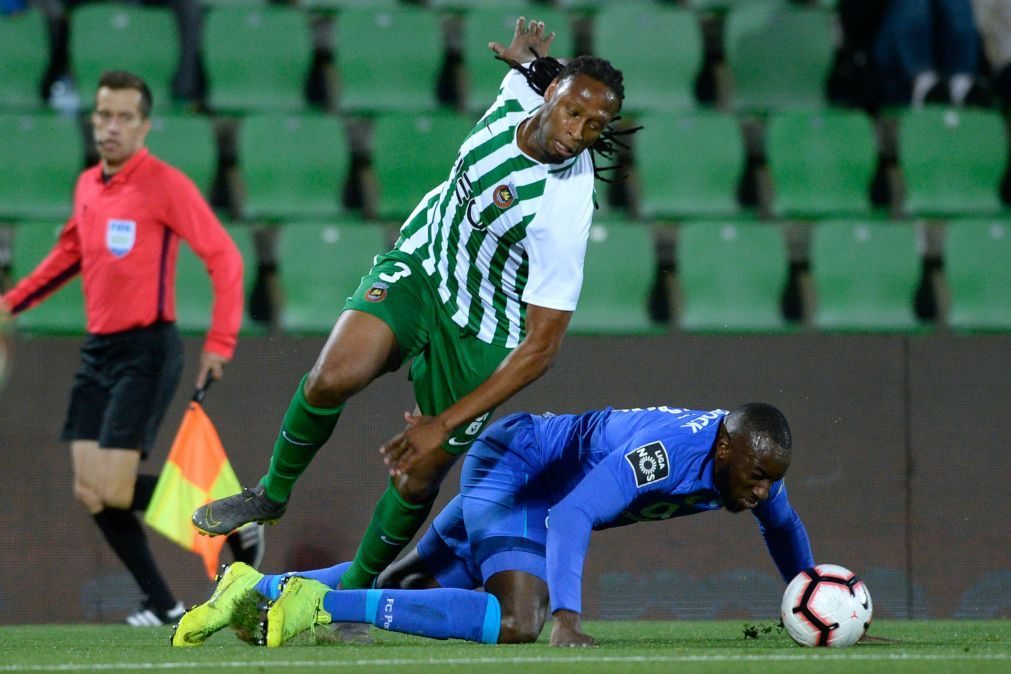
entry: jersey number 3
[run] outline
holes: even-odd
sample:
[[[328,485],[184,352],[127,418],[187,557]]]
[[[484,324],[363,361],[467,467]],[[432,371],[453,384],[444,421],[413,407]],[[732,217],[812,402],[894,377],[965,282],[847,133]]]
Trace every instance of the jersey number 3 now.
[[[393,264],[399,269],[394,274],[389,274],[384,272],[379,275],[379,278],[386,283],[394,283],[400,279],[405,278],[411,275],[411,268],[403,262],[397,261]]]

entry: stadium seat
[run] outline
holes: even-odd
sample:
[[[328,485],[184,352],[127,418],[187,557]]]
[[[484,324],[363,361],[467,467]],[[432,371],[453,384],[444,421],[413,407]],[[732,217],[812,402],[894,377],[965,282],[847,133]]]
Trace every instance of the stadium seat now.
[[[341,199],[349,168],[349,150],[342,121],[332,116],[306,115],[253,115],[243,121],[239,135],[239,166],[246,190],[242,211],[244,218],[269,220],[332,218],[342,210]]]
[[[176,21],[171,11],[164,7],[143,7],[117,2],[84,5],[70,12],[70,45],[71,63],[83,108],[90,109],[101,72],[112,69],[126,70],[141,76],[150,88],[156,108],[166,108],[171,102],[171,80],[177,66],[179,41]]]
[[[827,111],[811,113],[787,112],[774,115],[768,125],[766,144],[769,165],[775,189],[774,209],[777,214],[788,216],[818,216],[867,213],[870,209],[870,187],[876,164],[876,149],[874,133],[870,120],[863,113],[851,111]]]
[[[678,231],[676,261],[681,290],[680,325],[684,331],[709,332],[778,332],[788,328],[781,311],[781,296],[788,279],[788,261],[782,234],[778,226],[769,224],[718,222],[692,222],[681,225]]]
[[[914,312],[914,297],[921,274],[921,261],[917,246],[917,233],[911,225],[899,223],[870,223],[862,221],[822,221],[815,225],[812,235],[810,255],[811,268],[817,300],[814,322],[820,329],[847,331],[907,331],[919,328]]]
[[[466,109],[482,113],[490,107],[496,97],[502,80],[509,69],[505,63],[497,59],[488,47],[489,42],[494,41],[508,45],[519,16],[544,21],[547,30],[556,32],[556,36],[550,48],[551,55],[561,58],[573,57],[573,34],[567,16],[560,11],[542,8],[493,6],[476,8],[464,15],[463,34],[463,58],[468,80],[466,91]]]
[[[801,8],[787,3],[765,0],[756,0],[743,4],[735,4],[727,18],[726,31],[727,54],[733,80],[733,102],[735,108],[747,110],[807,109],[825,106],[824,89],[834,47],[831,14],[820,8]]]
[[[339,107],[346,112],[419,111],[433,110],[437,107],[436,84],[444,53],[444,48],[439,17],[436,13],[413,7],[401,7],[393,11],[351,10],[340,14],[336,22],[334,42],[337,52],[337,66],[340,78]]]
[[[180,330],[189,333],[204,334],[209,328],[213,302],[213,287],[204,265],[184,240],[180,242],[176,276],[176,304],[177,324]],[[247,301],[254,282],[257,269],[257,260],[251,231],[243,226],[233,226],[227,228],[242,257],[244,265],[244,275],[243,279],[244,297]],[[247,310],[243,317],[243,331],[249,330],[251,324]]]
[[[595,53],[604,56],[623,72],[626,95],[623,110],[629,112],[643,110],[676,110],[694,107],[695,101],[693,90],[694,79],[701,66],[703,51],[702,36],[696,15],[692,11],[656,5],[652,3],[612,3],[594,17],[593,36]]]
[[[80,276],[78,275],[36,306],[18,315],[16,325],[20,331],[38,334],[82,334],[87,330]],[[50,222],[20,223],[15,227],[12,256],[12,270],[14,279],[18,280],[27,275],[46,257],[56,241],[63,225]]]
[[[209,81],[209,103],[214,110],[298,111],[305,107],[303,84],[309,72],[312,50],[307,15],[299,8],[272,5],[258,8],[215,8],[208,11],[204,34],[204,50]]]
[[[279,270],[284,300],[281,316],[281,323],[285,331],[301,334],[325,334],[331,329],[347,298],[356,290],[362,277],[369,271],[374,257],[390,248],[383,229],[372,225],[353,224],[285,223],[280,232],[278,248]]]
[[[17,14],[0,17],[0,110],[15,111],[30,111],[40,107],[39,86],[46,67],[48,56],[48,39],[43,15],[40,11],[34,9]]]
[[[391,114],[381,116],[375,121],[373,163],[379,191],[377,214],[382,219],[402,219],[412,211],[424,195],[448,177],[460,145],[473,127],[475,121],[469,116],[446,113],[429,115]]]
[[[704,216],[732,214],[738,211],[736,186],[744,166],[745,154],[741,135],[737,121],[731,115],[711,113],[684,114],[654,113],[637,119],[645,128],[633,137],[638,179],[641,189],[641,213],[648,217]]]
[[[0,115],[0,136],[3,140],[3,150],[0,154],[0,219],[21,220],[53,220],[67,217],[71,211],[73,191],[77,175],[82,168],[84,152],[81,133],[77,118],[45,114],[25,115]]]
[[[388,10],[397,8],[399,0],[304,0],[299,4],[310,10],[322,10],[330,12],[341,12],[356,9],[367,9],[376,10],[381,9]]]
[[[1011,230],[1006,221],[988,220],[951,221],[947,224],[944,262],[947,281],[951,296],[948,324],[959,330],[977,331],[996,330],[1011,331]]]
[[[154,155],[184,172],[206,196],[210,192],[217,167],[217,143],[211,121],[208,117],[193,115],[161,115],[157,114],[152,117],[152,127],[145,143]]]
[[[1001,178],[1008,159],[1008,142],[1000,115],[997,111],[931,109],[907,112],[900,117],[899,154],[906,185],[906,212],[918,215],[951,215],[994,212],[1001,208],[999,193]]]
[[[572,317],[569,330],[576,334],[649,334],[663,331],[664,327],[650,320],[647,303],[656,277],[656,254],[651,230],[648,225],[628,223],[594,224],[591,228],[584,265],[584,279],[578,306]]]

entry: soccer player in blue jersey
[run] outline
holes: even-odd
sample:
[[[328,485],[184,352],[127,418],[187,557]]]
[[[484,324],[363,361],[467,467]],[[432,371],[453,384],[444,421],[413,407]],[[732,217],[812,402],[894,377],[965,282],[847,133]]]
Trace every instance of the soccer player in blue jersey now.
[[[486,643],[522,643],[536,641],[550,609],[553,619],[551,645],[592,645],[595,641],[580,629],[582,571],[591,531],[723,509],[733,512],[752,511],[779,572],[786,582],[814,563],[807,533],[788,500],[783,480],[791,459],[791,433],[783,413],[766,403],[749,403],[729,412],[662,407],[620,410],[608,408],[570,416],[514,414],[494,423],[475,443],[464,461],[460,494],[440,513],[415,549],[380,576],[376,589],[333,591],[346,564],[318,571],[266,577],[247,566],[232,565],[209,603],[195,609],[203,631],[189,633],[183,624],[173,637],[180,646],[205,640],[208,626],[223,627],[248,589],[271,600],[263,636],[268,646],[276,646],[314,625],[340,621],[370,623],[385,629],[436,638],[457,638]],[[257,618],[241,628],[255,633]],[[207,611],[221,612],[212,621]]]

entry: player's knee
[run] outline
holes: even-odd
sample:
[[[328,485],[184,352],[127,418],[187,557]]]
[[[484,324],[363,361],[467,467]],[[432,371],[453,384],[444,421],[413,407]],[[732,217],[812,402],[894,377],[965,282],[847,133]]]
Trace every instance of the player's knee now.
[[[362,371],[358,371],[354,366],[342,364],[338,367],[314,367],[307,377],[304,389],[304,396],[309,404],[318,407],[335,407],[342,404],[355,394],[364,389],[370,382],[372,378]]]
[[[403,479],[396,483],[395,487],[399,495],[408,503],[418,505],[429,503],[438,494],[440,481],[433,479],[429,476],[407,476],[407,479]]]
[[[503,644],[510,644],[531,643],[536,641],[543,627],[543,619],[538,620],[538,616],[533,612],[511,612],[504,612],[501,619],[498,643]]]
[[[93,514],[101,511],[104,506],[101,496],[94,490],[87,486],[75,481],[73,488],[74,497],[87,508],[89,512]]]
[[[133,500],[133,494],[134,488],[132,484],[109,484],[103,485],[99,493],[103,507],[122,509],[129,509]]]

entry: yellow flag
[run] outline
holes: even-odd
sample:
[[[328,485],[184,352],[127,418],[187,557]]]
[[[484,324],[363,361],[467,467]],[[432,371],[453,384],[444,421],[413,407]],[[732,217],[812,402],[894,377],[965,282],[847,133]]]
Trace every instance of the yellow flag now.
[[[214,579],[218,568],[220,551],[226,538],[199,536],[191,523],[191,516],[194,510],[205,503],[238,493],[241,487],[214,426],[198,402],[192,400],[182,422],[145,514],[145,521],[154,529],[185,548],[201,555],[209,578]]]

